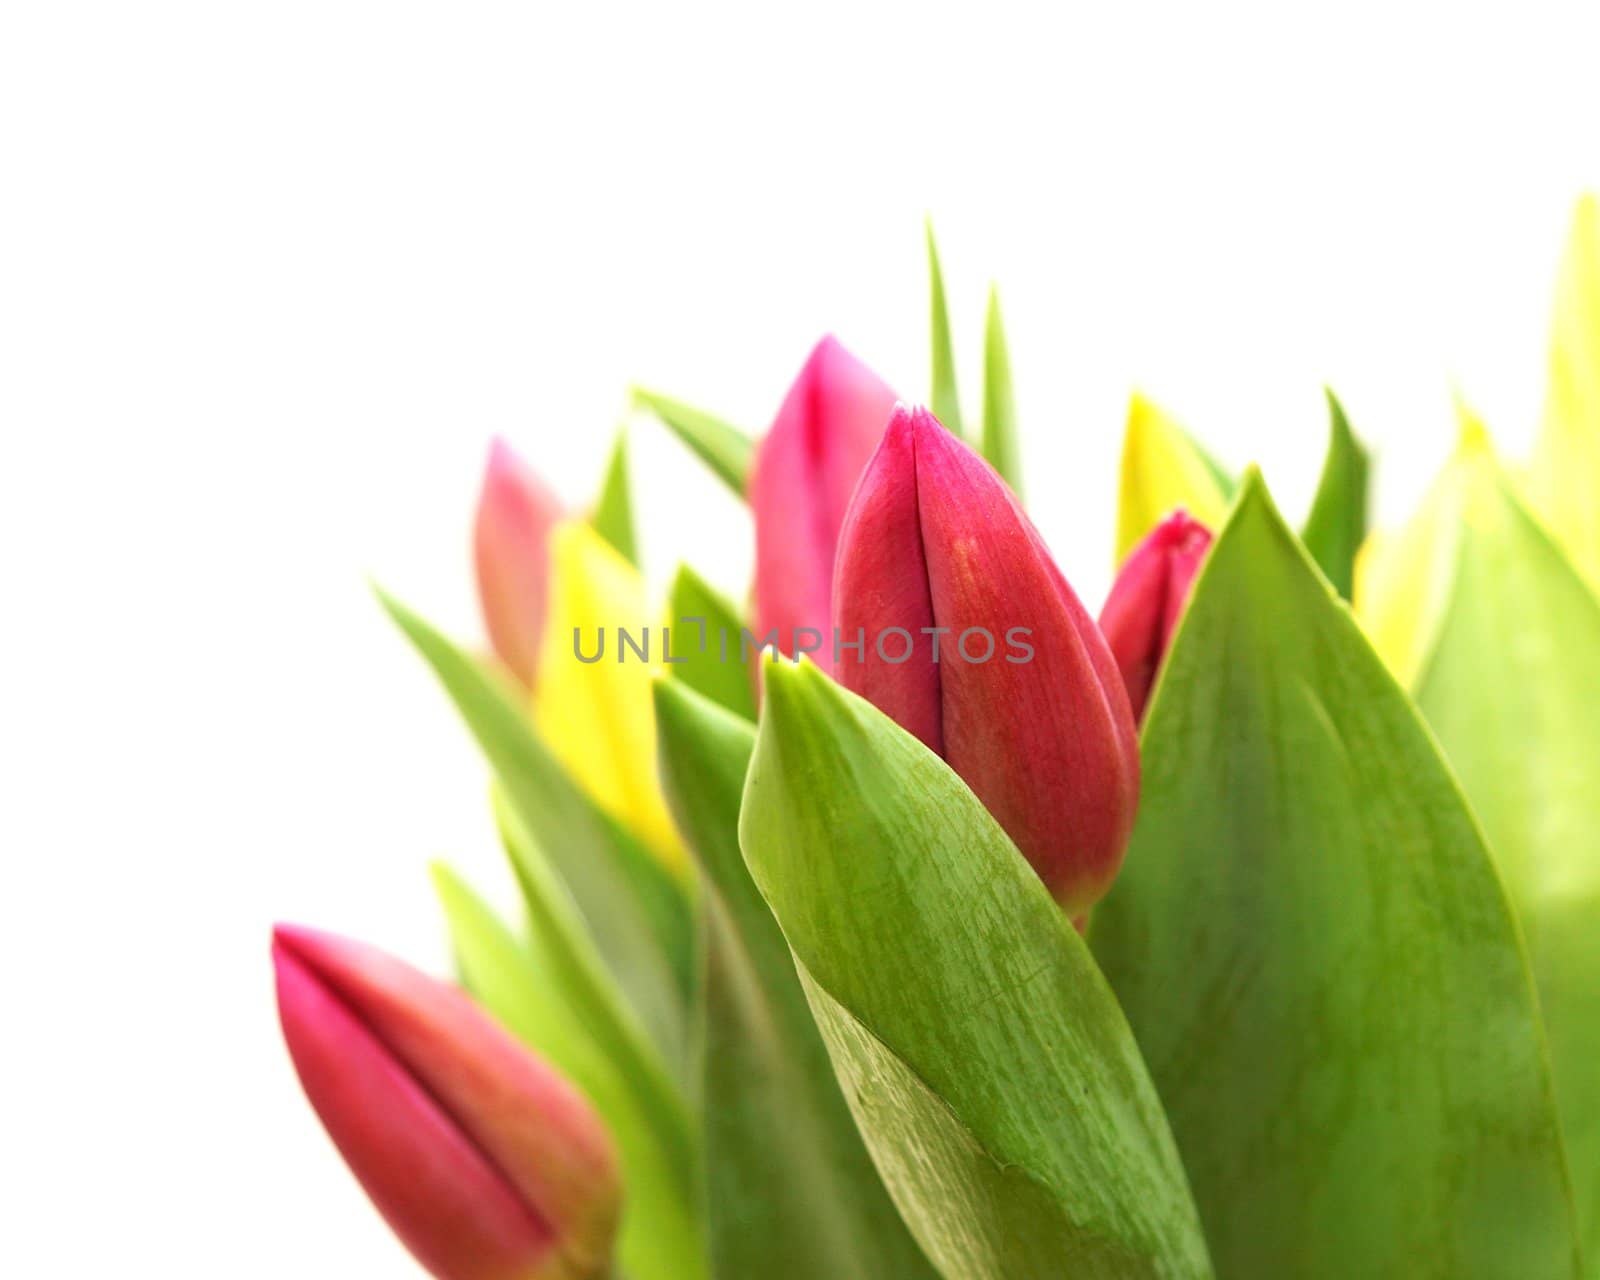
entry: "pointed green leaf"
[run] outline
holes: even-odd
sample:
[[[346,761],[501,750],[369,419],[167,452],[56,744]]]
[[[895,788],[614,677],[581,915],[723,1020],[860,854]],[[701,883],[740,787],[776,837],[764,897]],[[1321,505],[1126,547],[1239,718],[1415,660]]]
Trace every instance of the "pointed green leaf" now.
[[[626,431],[619,431],[609,458],[601,490],[591,521],[603,538],[631,564],[638,566],[633,511],[629,479],[628,446]]]
[[[1127,1026],[1079,936],[998,825],[947,765],[892,721],[809,666],[767,666],[765,708],[743,802],[740,835],[746,861],[785,934],[847,1099],[889,1190],[919,1242],[945,1275],[970,1280],[1209,1276],[1205,1247],[1170,1133]]]
[[[756,443],[749,435],[721,419],[670,397],[637,387],[633,392],[634,403],[652,413],[720,479],[740,498],[746,497],[748,476]]]
[[[856,1130],[798,981],[788,947],[747,871],[737,842],[738,811],[755,735],[753,726],[674,681],[659,681],[656,702],[663,782],[675,814],[705,874],[703,945],[705,984],[701,1053],[709,1224],[714,1275],[734,1280],[763,1274],[853,1280],[936,1276],[898,1216]]]
[[[1474,820],[1421,721],[1272,506],[1258,475],[1251,474],[1200,575],[1143,729],[1144,796],[1123,873],[1091,923],[1091,943],[1135,1031],[1177,1137],[1220,1274],[1238,1280],[1407,1276],[1412,1279],[1572,1278],[1576,1259],[1572,1210],[1535,1000],[1515,924]]]
[[[502,787],[491,792],[496,822],[526,907],[529,949],[540,972],[559,987],[606,1058],[629,1079],[635,1092],[657,1119],[663,1145],[671,1152],[675,1167],[686,1167],[692,1155],[684,1098],[662,1056],[609,973],[577,907],[554,865],[539,849],[516,814]]]
[[[735,607],[685,564],[679,568],[669,594],[672,657],[666,668],[673,677],[727,709],[753,722],[757,715],[752,674],[746,662],[741,660],[740,633],[743,624]]]
[[[924,223],[930,283],[931,388],[930,407],[938,421],[959,438],[963,433],[952,338],[943,275],[932,223],[930,218]]]
[[[531,949],[522,945],[466,884],[445,866],[433,868],[436,891],[445,912],[464,987],[505,1027],[551,1063],[586,1096],[606,1124],[620,1153],[627,1192],[618,1246],[621,1263],[636,1280],[672,1280],[705,1274],[704,1249],[695,1208],[695,1160],[686,1114],[657,1063],[638,1072],[651,1053],[632,1037],[622,1053],[615,1052],[616,997],[595,999],[594,984],[607,981],[585,952],[586,942],[568,904],[564,912],[549,895],[561,892],[546,868],[538,897],[529,896],[536,907]],[[538,861],[525,847],[512,853],[519,870]]]
[[[1009,352],[1000,307],[998,290],[992,287],[989,295],[985,332],[985,374],[982,449],[984,456],[1017,494],[1021,494],[1021,462]]]
[[[558,764],[506,688],[423,619],[380,591],[380,601],[437,675],[486,757],[519,819],[554,862],[580,908],[608,966],[669,1062],[682,1063],[686,1040],[686,1001],[692,978],[692,916],[683,888],[627,830],[591,801]]]
[[[1457,463],[1467,471],[1468,492],[1448,605],[1416,695],[1481,820],[1524,929],[1549,1039],[1551,1063],[1591,1279],[1600,1278],[1600,748],[1600,605],[1569,561],[1512,495],[1486,450]]]
[[[1369,471],[1369,456],[1351,430],[1342,407],[1331,390],[1326,393],[1330,411],[1330,438],[1319,483],[1302,535],[1305,546],[1343,599],[1352,599],[1355,557],[1366,536]]]

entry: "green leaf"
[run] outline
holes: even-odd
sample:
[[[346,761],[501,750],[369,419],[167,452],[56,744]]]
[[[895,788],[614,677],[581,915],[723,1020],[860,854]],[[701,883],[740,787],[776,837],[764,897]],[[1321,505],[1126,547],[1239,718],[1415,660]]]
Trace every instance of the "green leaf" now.
[[[735,607],[686,565],[680,567],[669,592],[672,657],[666,669],[674,678],[727,709],[753,722],[757,714],[752,674],[747,663],[740,658],[740,632],[743,624]]]
[[[1600,1278],[1600,749],[1600,605],[1570,562],[1516,500],[1486,450],[1460,461],[1468,486],[1451,594],[1416,696],[1481,820],[1523,926],[1549,1040],[1552,1071],[1578,1207],[1589,1277]]]
[[[1421,721],[1273,507],[1258,474],[1252,473],[1198,580],[1142,731],[1143,799],[1123,873],[1092,921],[1090,941],[1135,1031],[1177,1137],[1220,1275],[1236,1280],[1407,1276],[1410,1280],[1573,1277],[1576,1257],[1572,1209],[1536,1005],[1516,926],[1473,818]]]
[[[930,282],[930,322],[932,382],[930,406],[936,418],[959,439],[963,434],[952,338],[943,276],[932,223],[930,218],[924,223]]]
[[[728,1280],[767,1275],[851,1280],[935,1276],[895,1210],[857,1132],[797,978],[787,945],[744,864],[738,845],[738,812],[755,734],[754,727],[675,681],[658,681],[655,692],[662,775],[669,801],[705,875],[703,937],[705,981],[701,1076],[713,1273]]]
[[[626,431],[619,431],[609,458],[601,491],[592,518],[593,525],[603,538],[631,564],[638,568],[633,511],[629,481],[628,446]]]
[[[740,498],[746,497],[748,476],[756,443],[749,435],[721,419],[677,400],[642,388],[635,388],[632,393],[635,405],[648,410],[656,417]]]
[[[1209,1276],[1205,1245],[1171,1136],[1127,1025],[1080,938],[999,826],[947,765],[882,714],[808,665],[768,665],[765,708],[743,802],[740,836],[747,863],[789,942],[816,1018],[867,1146],[912,1232],[944,1275],[969,1280]]]
[[[670,1280],[705,1275],[704,1246],[696,1209],[695,1158],[687,1114],[650,1049],[642,1043],[602,972],[570,904],[561,902],[563,892],[521,836],[508,830],[508,846],[526,888],[531,876],[536,886],[528,896],[532,914],[531,947],[524,947],[460,878],[442,864],[433,868],[435,888],[445,912],[464,986],[498,1021],[568,1078],[593,1105],[617,1144],[627,1192],[618,1246],[622,1266],[637,1280]]]
[[[693,976],[693,919],[683,888],[635,838],[589,798],[554,759],[504,685],[417,615],[380,591],[379,600],[437,675],[500,780],[513,811],[554,862],[583,915],[610,970],[670,1064],[683,1063],[686,1043],[686,1003]]]
[[[1021,464],[1010,360],[997,289],[991,287],[986,316],[985,339],[985,374],[982,449],[984,456],[1017,494],[1021,494]]]
[[[590,1036],[614,1066],[624,1074],[658,1121],[663,1145],[672,1153],[674,1166],[686,1168],[694,1156],[683,1096],[657,1049],[606,968],[580,913],[554,865],[538,848],[515,813],[502,787],[492,790],[494,817],[526,907],[529,947],[537,968],[565,994]]]
[[[1369,455],[1352,433],[1342,407],[1331,390],[1326,392],[1330,411],[1330,439],[1319,483],[1302,535],[1303,543],[1343,599],[1352,599],[1355,557],[1366,536],[1369,474]]]
[[[438,862],[431,869],[435,891],[444,912],[462,987],[510,1032],[546,1058],[600,1108],[610,1100],[610,1090],[620,1086],[620,1075],[595,1043],[565,992],[535,965],[534,955],[452,869]]]

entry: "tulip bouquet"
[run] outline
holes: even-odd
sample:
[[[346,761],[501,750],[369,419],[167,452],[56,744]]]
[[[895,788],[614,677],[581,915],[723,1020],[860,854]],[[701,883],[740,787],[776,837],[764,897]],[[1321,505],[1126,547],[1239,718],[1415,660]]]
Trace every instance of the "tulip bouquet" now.
[[[747,609],[681,569],[664,606],[649,601],[636,568],[623,443],[592,510],[571,513],[502,445],[490,453],[474,548],[492,658],[459,647],[393,599],[382,600],[458,708],[494,775],[493,803],[527,916],[508,925],[447,867],[435,870],[459,984],[441,983],[362,943],[281,925],[273,946],[282,1029],[306,1094],[358,1179],[421,1264],[445,1280],[718,1280],[1497,1277],[1600,1278],[1600,212],[1580,205],[1560,284],[1547,416],[1531,460],[1504,467],[1469,412],[1455,454],[1405,528],[1367,535],[1367,457],[1332,397],[1331,445],[1309,517],[1291,527],[1254,470],[1234,473],[1147,400],[1133,401],[1122,460],[1118,578],[1096,620],[1063,576],[1021,504],[1010,370],[998,308],[990,297],[981,425],[963,427],[933,242],[933,396],[914,408],[834,340],[817,345],[760,441],[678,401],[641,391],[638,398],[751,506],[757,570]]]

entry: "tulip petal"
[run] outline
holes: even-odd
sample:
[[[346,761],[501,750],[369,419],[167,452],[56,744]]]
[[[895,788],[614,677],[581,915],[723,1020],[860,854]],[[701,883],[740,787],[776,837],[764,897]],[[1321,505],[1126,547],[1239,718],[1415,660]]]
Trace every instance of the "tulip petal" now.
[[[755,619],[760,637],[776,632],[778,649],[793,653],[795,628],[811,628],[824,636],[831,618],[830,595],[839,532],[854,489],[887,424],[896,399],[889,387],[834,339],[827,336],[817,344],[789,392],[772,427],[757,451],[749,485],[756,538]],[[826,646],[815,655],[821,665],[832,665]]]
[[[1181,506],[1207,526],[1216,527],[1227,514],[1229,488],[1220,469],[1173,419],[1140,393],[1131,400],[1124,440],[1121,464],[1116,561],[1119,566],[1143,537],[1163,518]]]
[[[1451,591],[1462,517],[1475,458],[1489,451],[1488,437],[1477,420],[1464,413],[1460,440],[1454,457],[1434,482],[1411,519],[1398,531],[1375,531],[1368,536],[1355,563],[1353,609],[1372,644],[1403,687],[1411,688],[1431,652]]]
[[[539,658],[539,694],[534,703],[534,722],[558,760],[599,806],[638,835],[672,870],[681,872],[686,866],[685,853],[662,798],[655,770],[655,738],[651,684],[660,666],[659,636],[640,575],[590,527],[579,522],[563,522],[551,533],[552,585],[550,616]],[[645,641],[647,660],[624,648],[620,632]],[[603,638],[608,647],[597,662],[580,661],[579,649],[587,658]]]
[[[1167,650],[1187,602],[1190,589],[1212,540],[1210,531],[1181,510],[1163,520],[1137,547],[1122,567],[1102,610],[1099,622],[1122,676],[1136,721],[1141,720]]]
[[[835,625],[842,642],[861,641],[861,651],[842,651],[837,676],[847,687],[867,698],[936,753],[945,751],[939,669],[933,662],[931,629],[936,625],[919,509],[916,441],[911,413],[898,408],[862,481],[840,533],[840,553],[834,590]]]
[[[502,439],[492,441],[476,513],[474,529],[474,557],[480,603],[490,642],[501,662],[525,686],[534,681],[538,650],[545,623],[548,588],[548,539],[553,526],[563,517],[559,499]]]
[[[525,1273],[550,1249],[554,1234],[465,1135],[337,997],[319,983],[297,959],[274,952],[274,961],[284,1036],[307,1095],[350,1168],[394,1232],[425,1267],[438,1277],[513,1276]]]
[[[844,532],[836,592],[836,626],[844,640],[865,633],[864,652],[840,663],[840,682],[866,697],[949,762],[1001,823],[1067,910],[1081,913],[1104,891],[1121,860],[1137,804],[1137,738],[1121,676],[1100,632],[1060,573],[1017,501],[986,463],[921,409],[899,408],[862,482]]]
[[[1530,500],[1592,585],[1600,586],[1600,199],[1590,193],[1581,199],[1575,212],[1558,282],[1550,359],[1550,381],[1542,427],[1532,457],[1528,480]]]
[[[940,696],[946,759],[992,812],[1071,915],[1087,909],[1111,883],[1130,835],[1138,794],[1138,748],[1123,684],[1096,626],[1067,584],[1017,503],[980,460],[945,434],[925,429],[917,434],[917,475],[924,545],[935,619],[950,627],[956,660],[941,665]],[[1030,662],[1007,661],[1005,632],[1025,627],[1034,651]],[[992,640],[994,656],[985,662],[967,656],[982,653]],[[984,633],[968,645],[968,622]]]
[[[373,948],[305,928],[278,925],[272,948],[284,1033],[309,1098],[381,1212],[424,1264],[446,1280],[598,1276],[608,1264],[619,1204],[615,1160],[609,1138],[580,1095],[456,992]]]

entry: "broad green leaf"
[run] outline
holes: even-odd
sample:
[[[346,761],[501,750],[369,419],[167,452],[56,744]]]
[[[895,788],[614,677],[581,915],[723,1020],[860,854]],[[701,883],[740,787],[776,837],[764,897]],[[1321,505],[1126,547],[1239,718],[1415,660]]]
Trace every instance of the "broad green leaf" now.
[[[931,392],[930,407],[941,424],[959,438],[963,432],[953,346],[943,275],[932,223],[930,218],[924,224],[930,283]]]
[[[749,435],[719,418],[667,396],[637,387],[633,392],[634,403],[652,413],[720,479],[740,498],[746,497],[748,476],[756,443]]]
[[[1340,595],[1347,600],[1352,598],[1355,560],[1366,534],[1369,473],[1369,455],[1351,431],[1343,408],[1330,389],[1327,393],[1330,415],[1330,438],[1319,483],[1301,538],[1306,547]]]
[[[1091,922],[1091,944],[1139,1040],[1182,1152],[1219,1274],[1237,1280],[1408,1276],[1408,1280],[1572,1280],[1578,1264],[1572,1206],[1533,987],[1512,915],[1473,817],[1421,721],[1273,507],[1258,474],[1251,474],[1199,577],[1142,731],[1143,797],[1124,871]]]
[[[1480,819],[1522,923],[1549,1039],[1552,1071],[1583,1233],[1588,1276],[1600,1279],[1600,604],[1562,553],[1515,499],[1486,451],[1457,463],[1467,470],[1467,498],[1451,597],[1434,648],[1417,686],[1417,701],[1441,742]]]
[[[434,866],[434,884],[447,919],[464,987],[505,1027],[552,1064],[586,1096],[606,1124],[621,1156],[626,1194],[618,1247],[622,1266],[637,1280],[673,1280],[705,1274],[704,1249],[695,1202],[695,1164],[687,1117],[657,1064],[647,1069],[651,1079],[641,1081],[636,1070],[649,1052],[634,1042],[621,1054],[614,1053],[607,1029],[619,1015],[614,998],[596,1003],[591,984],[606,981],[590,964],[580,926],[557,910],[553,919],[546,903],[536,905],[531,949],[519,942],[472,890],[446,866]],[[512,851],[519,869],[538,860],[530,849]],[[560,894],[546,869],[543,890]]]
[[[1021,494],[1021,463],[1009,351],[1005,334],[997,289],[991,288],[986,315],[984,409],[982,432],[982,453],[1016,493]]]
[[[1210,1276],[1205,1245],[1162,1109],[1123,1018],[1082,941],[999,826],[947,765],[892,721],[806,664],[767,666],[765,708],[743,801],[739,836],[748,866],[784,932],[852,1111],[889,1190],[916,1238],[945,1275],[966,1280],[1085,1280]]]
[[[505,686],[416,614],[380,591],[382,604],[437,675],[499,779],[512,810],[556,866],[594,936],[607,965],[669,1063],[683,1062],[686,1042],[685,1012],[693,965],[692,915],[683,887],[627,830],[597,806],[557,763]]]
[[[1558,281],[1549,369],[1550,381],[1543,423],[1531,460],[1528,481],[1531,502],[1591,584],[1600,586],[1600,200],[1588,193],[1577,205]]]
[[[673,659],[665,665],[668,673],[702,695],[752,722],[757,717],[752,673],[747,663],[740,658],[740,632],[743,624],[735,607],[686,565],[680,567],[669,593]]]
[[[592,518],[593,526],[607,542],[632,565],[638,566],[633,509],[630,489],[627,435],[625,431],[619,431],[609,458],[601,490]]]
[[[700,1053],[709,1225],[714,1275],[732,1280],[765,1274],[845,1280],[935,1276],[887,1195],[843,1099],[781,933],[750,877],[738,847],[738,813],[755,732],[752,725],[674,681],[656,685],[663,779],[673,806],[705,876],[703,929],[704,1007]]]
[[[1116,559],[1118,565],[1160,521],[1180,507],[1209,527],[1215,528],[1226,515],[1230,486],[1220,468],[1171,417],[1141,394],[1135,394],[1130,404],[1121,461]]]

